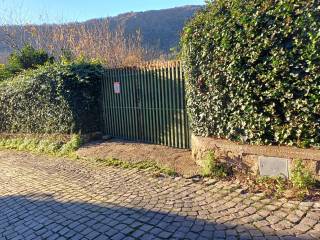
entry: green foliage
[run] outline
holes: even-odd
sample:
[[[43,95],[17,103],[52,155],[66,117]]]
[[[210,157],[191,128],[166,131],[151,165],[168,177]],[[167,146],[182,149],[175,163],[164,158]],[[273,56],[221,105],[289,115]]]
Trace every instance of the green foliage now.
[[[278,144],[295,145],[303,147],[316,146],[320,145],[320,22],[320,2],[312,0],[303,1],[297,0],[276,0],[272,1],[258,0],[229,0],[216,0],[207,4],[206,9],[197,14],[195,18],[185,27],[182,39],[182,53],[187,79],[187,103],[191,117],[191,124],[193,131],[196,135],[217,137],[257,144]]]
[[[175,176],[176,174],[176,172],[170,168],[169,168],[165,166],[161,166],[152,161],[147,161],[131,162],[120,160],[112,158],[108,158],[110,159],[99,159],[96,161],[103,163],[104,165],[111,166],[120,167],[126,169],[130,169],[149,170],[154,172],[158,172],[163,173],[170,176]]]
[[[223,178],[231,175],[233,173],[232,172],[229,166],[228,166],[224,163],[219,162],[216,158],[213,152],[209,151],[205,159],[203,160],[202,175],[206,177],[212,177]]]
[[[253,183],[254,184],[254,188],[258,188],[259,190],[264,192],[267,196],[274,197],[282,197],[284,196],[290,198],[297,198],[301,200],[305,199],[306,197],[310,196],[310,191],[314,191],[316,187],[316,182],[312,175],[306,168],[300,160],[295,162],[294,167],[291,172],[290,180],[285,178],[281,176],[277,177],[269,177],[265,176],[255,179]]]
[[[62,49],[62,53],[60,57],[60,60],[61,62],[67,64],[65,63],[69,63],[75,60],[74,54],[72,53],[73,52],[67,49]]]
[[[295,165],[292,171],[291,172],[291,181],[294,187],[298,188],[299,189],[308,189],[312,188],[315,184],[315,180],[310,172],[306,168],[303,164],[301,160],[299,160],[295,162]]]
[[[78,63],[60,64],[56,63],[39,67],[39,68],[26,71],[11,79],[0,83],[0,132],[21,133],[71,133],[80,132],[85,133],[98,131],[100,126],[100,111],[99,107],[100,85],[103,69],[101,65],[88,63]]]
[[[41,65],[43,65],[47,63],[53,63],[53,57],[49,57],[49,56],[43,49],[37,50],[30,45],[26,45],[21,49],[11,54],[8,58],[8,64],[4,65],[5,64],[0,64],[0,81],[5,80],[24,70],[32,68],[36,68]]]
[[[61,147],[60,152],[63,155],[69,155],[73,153],[74,152],[79,149],[83,142],[82,141],[81,136],[77,134],[73,134],[70,140],[71,141],[69,141]]]
[[[278,198],[282,197],[286,189],[287,191],[288,187],[288,182],[285,178],[281,176],[275,177],[261,176],[263,177],[259,177],[256,181],[256,184],[262,189],[266,195],[278,197]]]
[[[53,62],[53,58],[48,55],[43,49],[37,50],[30,45],[25,45],[23,48],[16,52],[11,54],[8,59],[8,63],[6,67],[11,73],[16,73],[21,71],[25,69],[34,68],[35,68],[39,65],[43,65],[48,62],[51,63]]]
[[[4,64],[0,64],[0,82],[6,79],[7,79],[13,75],[6,67]]]
[[[34,136],[16,137],[12,138],[12,137],[7,138],[0,135],[0,149],[9,149],[21,151],[25,151],[42,154],[46,154],[56,156],[64,156],[73,157],[75,156],[75,152],[81,145],[82,141],[80,135],[72,135],[70,139],[66,140],[66,138],[62,138],[59,136]]]

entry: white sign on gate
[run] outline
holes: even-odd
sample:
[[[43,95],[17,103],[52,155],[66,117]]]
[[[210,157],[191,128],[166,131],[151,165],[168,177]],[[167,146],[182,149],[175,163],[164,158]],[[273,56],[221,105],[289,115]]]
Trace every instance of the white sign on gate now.
[[[121,90],[120,92],[120,82],[114,82],[114,93],[116,94],[120,94]]]

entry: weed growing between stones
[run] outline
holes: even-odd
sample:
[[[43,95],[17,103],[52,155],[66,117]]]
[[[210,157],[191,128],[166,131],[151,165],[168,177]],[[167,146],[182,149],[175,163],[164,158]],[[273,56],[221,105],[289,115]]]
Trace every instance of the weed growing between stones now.
[[[203,176],[205,177],[209,177],[224,178],[232,175],[232,169],[225,163],[218,161],[212,151],[209,151],[207,155],[203,162],[202,173]]]
[[[263,193],[266,197],[275,198],[280,198],[284,197],[290,199],[306,200],[309,199],[311,200],[320,199],[320,183],[316,181],[312,175],[303,164],[302,161],[297,160],[290,174],[290,179],[288,179],[283,176],[270,177],[266,176],[257,176],[239,171],[236,167],[223,162],[219,161],[215,155],[211,150],[203,160],[202,173],[203,177],[215,178],[220,180],[237,181],[241,183],[241,184],[247,191],[255,193]]]
[[[251,192],[263,192],[266,196],[271,197],[279,198],[284,197],[290,199],[307,200],[311,200],[320,199],[320,184],[312,175],[303,164],[299,159],[290,173],[290,178],[288,179],[283,176],[272,177],[264,176],[259,177],[253,176],[248,176],[244,181],[247,186]]]
[[[303,164],[301,160],[298,160],[295,164],[295,165],[292,171],[291,172],[291,181],[294,187],[295,187],[301,190],[309,189],[313,187],[314,187],[315,183],[316,183],[315,180],[310,172]]]
[[[281,176],[273,177],[261,176],[263,177],[258,177],[254,182],[256,185],[258,189],[263,190],[264,193],[268,196],[274,196],[278,198],[282,197],[284,193],[285,190],[289,188],[289,183],[285,178]]]
[[[126,169],[134,169],[145,170],[149,170],[156,173],[161,173],[165,174],[169,176],[176,176],[177,174],[175,171],[170,168],[166,166],[161,166],[156,163],[152,161],[148,161],[130,162],[112,158],[107,158],[109,159],[96,159],[96,161],[102,163],[107,166],[111,166],[120,167]]]

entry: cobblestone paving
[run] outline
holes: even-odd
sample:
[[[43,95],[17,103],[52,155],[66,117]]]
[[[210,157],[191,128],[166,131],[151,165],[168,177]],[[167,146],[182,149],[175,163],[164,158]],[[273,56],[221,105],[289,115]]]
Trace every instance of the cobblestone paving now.
[[[0,151],[0,239],[146,239],[280,239],[320,239],[320,203],[301,202],[265,199],[260,195],[241,194],[241,189],[235,184],[231,182],[216,182],[196,183],[189,179],[164,177],[159,177],[145,171],[127,170],[102,166],[96,163],[89,162],[38,157],[27,154]]]

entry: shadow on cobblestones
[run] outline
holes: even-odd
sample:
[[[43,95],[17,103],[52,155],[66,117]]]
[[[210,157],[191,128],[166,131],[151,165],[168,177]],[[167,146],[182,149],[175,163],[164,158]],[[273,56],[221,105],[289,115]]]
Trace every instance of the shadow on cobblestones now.
[[[268,233],[264,232],[262,236],[254,236],[254,233],[260,233],[253,228],[248,228],[244,225],[236,226],[220,224],[204,220],[194,219],[190,217],[158,211],[130,208],[119,206],[109,203],[98,204],[94,203],[70,202],[63,202],[56,199],[49,195],[28,195],[24,196],[8,196],[0,198],[0,239],[112,239],[222,239],[279,239],[275,236],[267,237]],[[302,239],[300,238],[294,238],[290,237],[290,239]]]
[[[259,194],[242,194],[236,183],[230,182],[218,182],[207,184],[199,184],[189,179],[181,178],[159,177],[148,171],[142,171],[135,169],[125,169],[102,166],[95,163],[34,156],[29,154],[5,152],[0,152],[0,240],[7,239],[85,239],[230,239],[291,239],[320,240],[320,203],[292,201],[285,199],[267,199]]]

